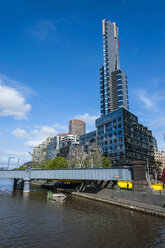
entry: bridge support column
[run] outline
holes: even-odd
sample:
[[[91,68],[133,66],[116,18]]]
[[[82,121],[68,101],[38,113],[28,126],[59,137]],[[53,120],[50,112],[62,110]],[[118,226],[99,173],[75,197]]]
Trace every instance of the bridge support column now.
[[[25,178],[27,179],[24,179],[24,186],[23,193],[26,194],[30,193],[31,181],[29,178]]]

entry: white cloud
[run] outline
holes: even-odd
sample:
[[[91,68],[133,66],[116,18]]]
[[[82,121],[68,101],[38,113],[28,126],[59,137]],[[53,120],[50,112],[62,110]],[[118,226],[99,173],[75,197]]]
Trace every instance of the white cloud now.
[[[165,99],[164,92],[164,90],[162,90],[159,92],[154,92],[154,94],[149,93],[149,91],[141,90],[137,90],[135,93],[138,97],[140,101],[144,104],[143,107],[147,109],[156,110],[157,110],[159,106],[161,101]]]
[[[25,103],[25,98],[21,95],[22,94],[15,89],[1,84],[0,85],[0,116],[14,116],[14,117],[16,120],[25,119],[27,118],[27,115],[31,108],[31,105]]]
[[[55,123],[53,126],[58,129],[61,130],[67,131],[68,129],[68,127],[64,125],[58,124],[60,123]]]
[[[165,116],[159,116],[161,117],[156,118],[158,119],[152,120],[149,122],[151,127],[152,128],[156,129],[163,128],[164,128],[165,131]]]
[[[143,90],[139,90],[137,93],[139,97],[140,100],[144,103],[144,107],[146,108],[150,108],[154,106],[154,104],[153,99],[146,96],[146,92]]]
[[[54,32],[56,29],[53,21],[51,20],[39,20],[35,26],[30,31],[29,29],[29,33],[37,39],[39,40],[43,40],[48,36],[50,32]]]
[[[39,145],[40,144],[45,140],[30,140],[28,141],[27,141],[23,144],[26,146],[32,148]]]
[[[87,113],[83,114],[85,115],[79,115],[75,117],[75,118],[79,119],[83,121],[87,124],[91,125],[95,125],[95,121],[98,117],[99,116],[94,116],[90,115]]]
[[[29,157],[32,156],[28,153],[30,152],[17,152],[9,150],[7,150],[6,149],[5,154],[12,156],[23,157],[27,156]]]
[[[58,132],[52,127],[46,126],[42,126],[40,129],[40,136],[43,137],[47,137],[53,135],[54,135]]]
[[[31,135],[28,140],[23,144],[26,146],[31,147],[31,148],[36,146],[40,144],[44,141],[45,141],[47,137],[54,135],[58,134],[57,133],[57,132],[53,127],[47,126],[41,126],[35,125],[35,129],[31,131]]]
[[[18,128],[14,130],[13,129],[12,133],[15,137],[19,138],[23,138],[27,137],[28,134],[25,130]]]

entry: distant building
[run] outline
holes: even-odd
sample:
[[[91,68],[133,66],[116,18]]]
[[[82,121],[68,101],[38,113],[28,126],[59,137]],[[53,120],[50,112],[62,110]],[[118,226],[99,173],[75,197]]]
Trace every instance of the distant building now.
[[[96,144],[96,131],[92,131],[92,132],[87,133],[81,136],[80,137],[80,144],[83,144],[85,146],[89,146],[93,144]]]
[[[96,120],[96,135],[98,144],[102,149],[104,154],[109,157],[112,161],[116,162],[120,161],[121,162],[132,163],[132,161],[137,160],[149,161],[151,164],[153,161],[153,147],[152,132],[146,127],[138,123],[138,118],[127,110],[123,108],[118,109],[109,114],[101,117]]]
[[[59,150],[59,155],[65,157],[67,157],[69,153],[71,146],[76,145],[80,144],[79,143],[79,137],[78,135],[70,134],[66,134],[68,135],[64,135],[60,137]]]
[[[59,136],[55,136],[50,139],[48,144],[47,145],[47,149],[46,160],[50,160],[56,158],[57,154],[58,154],[59,150],[60,137]]]
[[[163,151],[155,151],[154,153],[154,157],[155,161],[160,161],[162,164],[162,169],[165,168],[165,152]]]
[[[86,132],[86,126],[85,122],[84,122],[81,120],[75,119],[73,119],[69,121],[69,134],[77,135],[80,136],[85,134]]]
[[[158,151],[158,147],[157,140],[154,136],[153,139],[153,144],[154,152]]]

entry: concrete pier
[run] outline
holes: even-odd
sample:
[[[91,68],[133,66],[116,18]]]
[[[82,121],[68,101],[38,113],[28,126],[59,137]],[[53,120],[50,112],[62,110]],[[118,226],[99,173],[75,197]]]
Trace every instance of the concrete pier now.
[[[26,194],[30,193],[31,184],[31,180],[29,178],[25,178],[24,182],[24,186],[23,193]]]

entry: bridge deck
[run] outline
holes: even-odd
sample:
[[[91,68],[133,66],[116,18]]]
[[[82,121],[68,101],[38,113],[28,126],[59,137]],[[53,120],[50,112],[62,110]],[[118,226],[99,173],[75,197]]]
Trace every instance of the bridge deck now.
[[[87,168],[89,169],[83,168],[76,168],[72,169],[68,169],[48,170],[32,169],[24,171],[20,170],[12,171],[0,171],[0,178],[23,179],[29,178],[30,179],[59,179],[80,180],[132,180],[132,168],[107,168],[109,169],[101,168]]]

